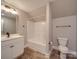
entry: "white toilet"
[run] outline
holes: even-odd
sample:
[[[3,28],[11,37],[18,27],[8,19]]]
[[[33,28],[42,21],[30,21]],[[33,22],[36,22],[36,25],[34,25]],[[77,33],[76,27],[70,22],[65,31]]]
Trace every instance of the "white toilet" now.
[[[66,54],[68,51],[68,49],[66,45],[67,45],[67,43],[68,39],[66,38],[58,38],[58,40],[59,46],[58,46],[60,53],[60,59],[66,59]]]

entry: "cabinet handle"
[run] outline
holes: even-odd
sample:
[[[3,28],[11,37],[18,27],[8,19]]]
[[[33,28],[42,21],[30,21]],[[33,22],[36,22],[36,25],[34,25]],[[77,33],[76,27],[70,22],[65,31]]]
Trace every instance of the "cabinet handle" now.
[[[13,46],[13,45],[9,47],[11,48],[15,47]]]

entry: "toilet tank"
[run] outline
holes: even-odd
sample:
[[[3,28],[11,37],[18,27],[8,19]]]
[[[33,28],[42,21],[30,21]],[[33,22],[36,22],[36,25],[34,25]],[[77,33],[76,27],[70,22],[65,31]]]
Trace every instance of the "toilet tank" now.
[[[58,41],[59,45],[64,46],[68,45],[67,44],[68,39],[66,38],[58,38]]]

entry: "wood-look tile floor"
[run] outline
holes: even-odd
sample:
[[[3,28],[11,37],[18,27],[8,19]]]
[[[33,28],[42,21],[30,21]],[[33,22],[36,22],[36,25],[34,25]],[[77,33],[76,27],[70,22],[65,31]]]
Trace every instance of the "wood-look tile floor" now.
[[[23,55],[22,55],[16,59],[60,59],[59,56],[59,52],[57,52],[54,50],[52,54],[51,52],[50,58],[46,58],[45,55],[33,50],[34,49],[26,48],[25,47],[24,51]],[[66,58],[69,59],[77,59],[75,58]]]

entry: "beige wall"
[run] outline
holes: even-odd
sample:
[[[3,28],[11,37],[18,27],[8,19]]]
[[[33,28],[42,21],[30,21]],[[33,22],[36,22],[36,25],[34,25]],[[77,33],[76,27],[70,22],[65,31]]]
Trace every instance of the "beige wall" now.
[[[76,13],[77,8],[76,3],[77,5],[76,0],[57,0],[51,4],[52,10],[52,17],[55,18],[67,16],[75,15]]]

